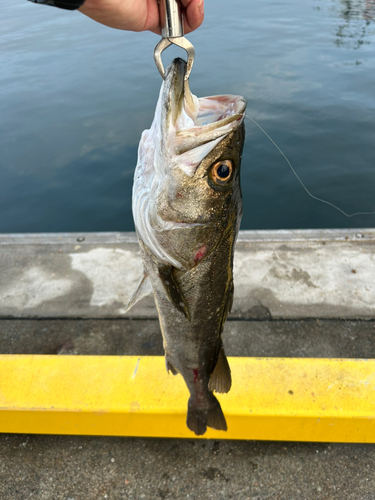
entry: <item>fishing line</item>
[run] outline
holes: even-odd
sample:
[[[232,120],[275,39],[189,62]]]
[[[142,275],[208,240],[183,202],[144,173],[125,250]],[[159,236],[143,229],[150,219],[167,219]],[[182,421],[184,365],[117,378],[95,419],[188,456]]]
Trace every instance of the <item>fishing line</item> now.
[[[253,119],[247,115],[243,115],[247,118],[253,122],[266,136],[277,149],[284,158],[288,164],[293,173],[303,188],[310,197],[315,200],[321,202],[330,206],[342,213],[345,216],[349,218],[361,215],[375,215],[375,211],[371,212],[357,212],[352,214],[348,214],[337,206],[330,202],[320,198],[312,194],[306,187],[294,169],[289,160],[279,147],[261,126]]]

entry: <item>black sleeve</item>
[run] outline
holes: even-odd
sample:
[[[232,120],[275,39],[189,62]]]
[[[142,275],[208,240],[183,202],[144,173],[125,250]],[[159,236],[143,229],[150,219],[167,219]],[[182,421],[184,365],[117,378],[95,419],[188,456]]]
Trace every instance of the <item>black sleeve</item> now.
[[[57,7],[68,10],[75,10],[82,6],[83,5],[85,0],[28,0],[35,3],[42,4],[44,4]]]

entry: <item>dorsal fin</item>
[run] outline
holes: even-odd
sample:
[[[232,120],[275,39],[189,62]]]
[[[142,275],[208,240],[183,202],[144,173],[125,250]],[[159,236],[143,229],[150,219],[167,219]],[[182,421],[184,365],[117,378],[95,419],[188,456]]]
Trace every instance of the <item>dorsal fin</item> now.
[[[151,281],[149,278],[147,273],[144,273],[138,284],[129,301],[126,307],[125,313],[140,300],[144,297],[148,295],[153,292]]]
[[[174,275],[174,267],[170,265],[164,264],[166,265],[158,265],[158,271],[159,277],[161,281],[167,296],[169,300],[176,308],[178,310],[184,314],[186,318],[190,321],[190,315],[187,303],[182,293],[178,283]]]

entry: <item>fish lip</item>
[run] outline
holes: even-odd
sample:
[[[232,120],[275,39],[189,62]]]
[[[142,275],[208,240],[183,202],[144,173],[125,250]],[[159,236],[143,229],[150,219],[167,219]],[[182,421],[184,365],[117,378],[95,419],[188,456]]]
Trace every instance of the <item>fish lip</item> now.
[[[164,100],[167,108],[167,114],[171,113],[171,120],[173,124],[176,124],[178,118],[183,111],[185,95],[184,91],[185,83],[185,76],[187,68],[187,64],[182,58],[175,58],[167,68],[164,83],[167,94],[167,98]]]
[[[176,79],[181,90],[183,89],[184,83],[184,79],[186,72],[187,64],[183,59],[179,58],[175,58],[169,65],[166,70],[165,77],[165,82],[171,81]]]

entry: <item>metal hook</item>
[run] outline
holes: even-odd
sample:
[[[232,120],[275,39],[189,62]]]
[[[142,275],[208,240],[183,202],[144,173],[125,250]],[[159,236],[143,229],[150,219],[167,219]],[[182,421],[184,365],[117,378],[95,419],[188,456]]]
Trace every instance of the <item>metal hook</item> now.
[[[183,16],[181,6],[178,0],[159,0],[159,9],[162,32],[162,38],[156,46],[154,50],[154,58],[157,68],[163,79],[165,79],[165,72],[161,57],[162,52],[172,44],[176,45],[186,50],[188,57],[186,74],[185,75],[185,80],[189,79],[195,56],[195,50],[192,44],[184,37],[183,26]]]
[[[155,48],[154,53],[154,58],[157,68],[163,79],[165,79],[165,72],[161,57],[162,52],[171,45],[173,44],[185,49],[188,55],[187,68],[185,75],[185,81],[189,78],[193,64],[195,56],[195,50],[193,46],[186,38],[182,37],[168,39],[170,38],[162,38]]]

